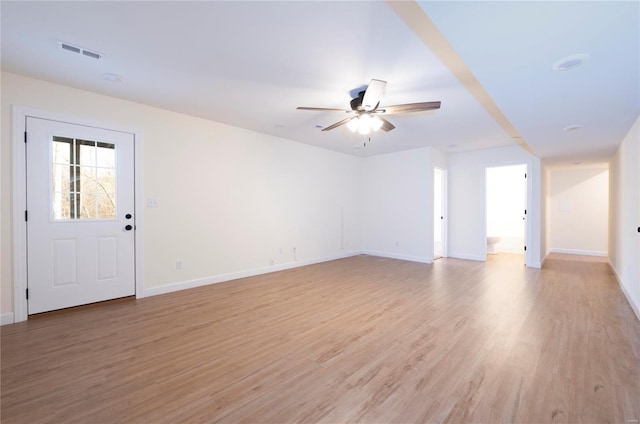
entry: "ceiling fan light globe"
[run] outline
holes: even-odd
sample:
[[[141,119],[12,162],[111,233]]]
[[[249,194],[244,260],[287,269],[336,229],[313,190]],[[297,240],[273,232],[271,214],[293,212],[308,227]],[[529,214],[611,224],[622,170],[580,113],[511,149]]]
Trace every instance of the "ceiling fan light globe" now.
[[[361,114],[359,117],[359,133],[365,135],[370,133],[371,129],[370,122],[371,124],[371,116],[368,114]]]
[[[361,127],[358,132],[362,135],[366,135],[369,134],[370,130],[369,128],[365,127]]]
[[[359,119],[356,117],[354,117],[354,118],[347,122],[347,127],[348,127],[350,131],[355,132],[359,129],[360,125]]]
[[[372,118],[370,117],[372,116],[367,113],[360,115],[360,121],[363,125],[370,126],[371,120]]]

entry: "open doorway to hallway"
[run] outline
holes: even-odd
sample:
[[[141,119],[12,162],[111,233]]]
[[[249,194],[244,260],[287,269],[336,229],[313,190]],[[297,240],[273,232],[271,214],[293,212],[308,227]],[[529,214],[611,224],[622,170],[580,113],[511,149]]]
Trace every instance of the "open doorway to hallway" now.
[[[517,165],[486,167],[486,215],[487,255],[496,255],[501,253],[520,254],[524,263],[524,253],[526,249],[527,193],[527,182],[526,178],[527,164],[517,164]]]

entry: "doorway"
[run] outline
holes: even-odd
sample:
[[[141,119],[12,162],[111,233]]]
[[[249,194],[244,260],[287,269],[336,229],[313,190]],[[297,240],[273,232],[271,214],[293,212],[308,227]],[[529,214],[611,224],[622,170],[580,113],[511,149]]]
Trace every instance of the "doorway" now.
[[[434,260],[436,260],[446,256],[446,248],[445,237],[446,239],[445,218],[446,190],[446,171],[440,168],[434,167],[434,212],[433,216],[434,220]]]
[[[135,234],[134,134],[28,116],[25,120],[26,154],[26,212],[27,282],[26,294],[28,315],[127,296],[136,295]]]
[[[486,167],[486,255],[498,255],[502,253],[523,255],[523,262],[526,249],[527,205],[527,165],[523,164],[516,165]]]

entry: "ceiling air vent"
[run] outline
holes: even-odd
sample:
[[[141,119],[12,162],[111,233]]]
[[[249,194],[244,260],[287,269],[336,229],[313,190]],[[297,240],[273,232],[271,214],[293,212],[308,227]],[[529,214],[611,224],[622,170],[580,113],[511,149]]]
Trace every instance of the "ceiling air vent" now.
[[[91,58],[99,60],[103,60],[103,55],[99,53],[86,49],[74,45],[69,43],[58,40],[57,43],[59,48],[66,51],[82,55]]]

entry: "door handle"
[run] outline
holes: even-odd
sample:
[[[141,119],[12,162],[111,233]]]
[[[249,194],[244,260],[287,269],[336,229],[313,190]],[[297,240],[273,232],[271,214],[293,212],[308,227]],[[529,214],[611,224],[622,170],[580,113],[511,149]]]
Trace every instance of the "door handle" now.
[[[133,226],[131,225],[126,225],[125,228],[126,231],[129,231],[133,229]]]

